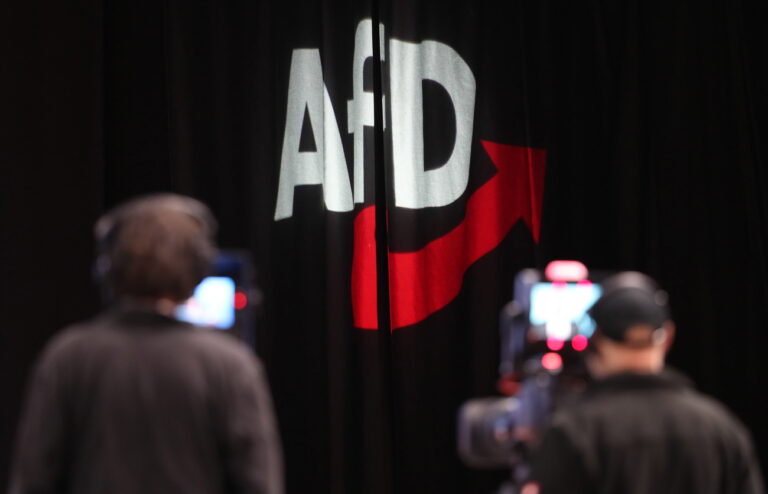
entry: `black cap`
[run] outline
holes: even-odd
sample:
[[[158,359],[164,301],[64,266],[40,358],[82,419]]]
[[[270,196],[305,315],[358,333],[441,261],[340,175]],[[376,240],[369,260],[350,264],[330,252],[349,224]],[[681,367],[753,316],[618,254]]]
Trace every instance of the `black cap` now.
[[[661,328],[665,322],[671,318],[667,304],[667,294],[657,286],[653,280],[644,274],[636,272],[622,272],[607,279],[603,284],[603,294],[589,311],[596,324],[598,333],[616,341],[624,342],[626,330],[637,325],[647,325],[654,329]]]

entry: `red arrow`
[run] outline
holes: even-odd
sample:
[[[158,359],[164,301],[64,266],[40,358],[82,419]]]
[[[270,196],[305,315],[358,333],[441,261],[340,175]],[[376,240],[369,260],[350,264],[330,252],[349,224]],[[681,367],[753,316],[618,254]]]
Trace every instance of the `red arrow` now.
[[[497,168],[497,173],[468,199],[464,220],[448,233],[435,239],[421,249],[413,252],[388,252],[391,328],[395,329],[417,323],[446,305],[458,295],[467,269],[479,259],[499,245],[517,221],[523,218],[538,243],[539,236],[546,152],[542,150],[481,141],[487,153]],[[355,326],[362,329],[378,329],[377,309],[375,222],[375,206],[369,206],[360,212],[355,219],[354,249],[352,272],[352,302]]]

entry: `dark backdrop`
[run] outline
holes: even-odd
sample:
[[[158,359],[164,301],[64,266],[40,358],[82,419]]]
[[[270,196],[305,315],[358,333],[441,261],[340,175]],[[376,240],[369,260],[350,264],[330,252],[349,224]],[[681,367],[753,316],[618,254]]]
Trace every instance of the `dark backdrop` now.
[[[458,405],[469,397],[493,393],[498,345],[496,318],[517,269],[557,258],[575,258],[604,269],[641,269],[657,277],[670,293],[680,335],[670,361],[693,377],[700,388],[724,401],[752,429],[764,461],[768,453],[768,422],[762,402],[768,313],[766,195],[766,7],[747,1],[463,2],[450,8],[438,1],[209,2],[76,0],[68,2],[4,2],[0,8],[0,200],[3,327],[0,331],[0,486],[4,484],[25,378],[42,345],[58,329],[99,309],[98,296],[90,281],[92,223],[103,209],[137,193],[173,189],[208,201],[221,221],[221,244],[252,249],[265,299],[256,348],[267,364],[284,438],[289,492],[488,492],[501,474],[478,474],[461,466],[454,452],[453,423]],[[273,221],[291,52],[297,48],[320,48],[328,88],[350,162],[352,154],[345,123],[355,26],[366,16],[383,22],[387,35],[414,42],[434,38],[453,47],[469,64],[477,79],[474,131],[478,138],[548,150],[541,239],[536,244],[523,224],[516,225],[499,247],[470,268],[459,297],[423,322],[392,332],[354,330],[349,305],[352,216],[323,210],[318,188],[301,188],[291,220]],[[390,208],[390,213],[422,235],[445,231],[461,219],[464,198],[454,207],[416,219]],[[386,134],[373,135],[377,178],[365,205],[387,206]],[[469,193],[488,177],[490,163],[475,143]],[[436,113],[424,115],[427,127],[441,120],[440,93],[426,88]],[[440,130],[427,131],[427,146],[439,148]],[[379,230],[379,239],[409,243],[393,231],[388,237]]]

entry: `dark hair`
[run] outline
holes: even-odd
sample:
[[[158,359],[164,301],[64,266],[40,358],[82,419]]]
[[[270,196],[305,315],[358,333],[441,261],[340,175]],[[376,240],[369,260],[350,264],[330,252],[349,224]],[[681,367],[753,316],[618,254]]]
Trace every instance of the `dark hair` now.
[[[171,194],[158,194],[133,200],[116,208],[100,218],[95,227],[95,233],[99,255],[96,268],[99,279],[114,298],[136,298],[155,299],[165,297],[180,301],[189,297],[197,285],[209,271],[215,252],[214,235],[216,224],[208,208],[200,202],[188,197]]]

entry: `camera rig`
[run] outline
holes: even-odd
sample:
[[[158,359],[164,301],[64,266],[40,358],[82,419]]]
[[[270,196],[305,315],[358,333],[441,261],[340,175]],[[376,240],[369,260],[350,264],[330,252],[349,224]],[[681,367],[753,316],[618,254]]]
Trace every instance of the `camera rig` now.
[[[531,454],[535,449],[553,410],[582,390],[588,377],[584,355],[595,327],[587,311],[601,295],[600,274],[590,274],[585,266],[577,261],[552,261],[544,271],[532,269],[522,270],[515,278],[513,299],[502,308],[500,315],[501,348],[498,387],[501,396],[472,399],[464,403],[459,411],[457,435],[459,456],[468,466],[476,468],[509,468],[512,475],[511,484],[504,486],[501,492],[511,492],[527,478]]]

